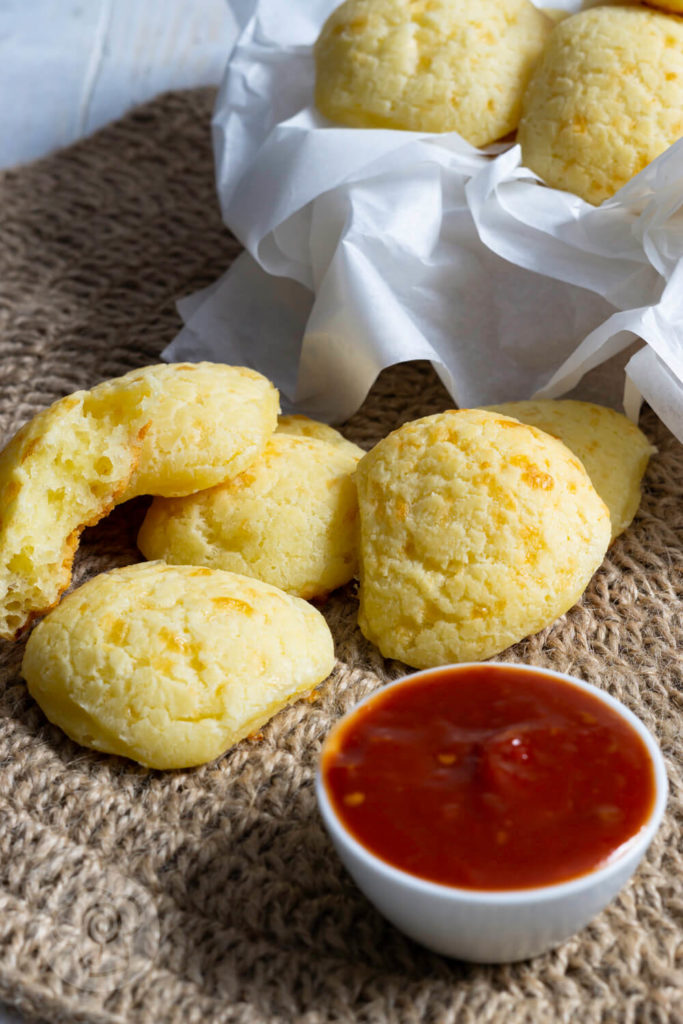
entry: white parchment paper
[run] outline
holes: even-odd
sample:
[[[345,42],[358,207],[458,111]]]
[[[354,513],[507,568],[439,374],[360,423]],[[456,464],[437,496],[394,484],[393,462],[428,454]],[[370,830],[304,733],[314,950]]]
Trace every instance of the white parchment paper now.
[[[215,285],[178,303],[186,327],[163,353],[168,360],[207,359],[249,365],[268,375],[281,390],[283,406],[333,422],[343,421],[359,407],[380,370],[394,362],[429,359],[460,406],[568,393],[595,367],[606,366],[604,401],[614,403],[614,365],[627,412],[635,418],[643,395],[673,432],[683,441],[683,139],[597,209],[571,194],[545,187],[522,164],[518,145],[477,150],[457,135],[345,128],[328,123],[313,107],[313,42],[337,0],[289,0],[285,19],[280,0],[229,0],[237,33],[213,117],[217,189],[224,220],[246,250]],[[575,11],[581,4],[567,0],[552,5]]]

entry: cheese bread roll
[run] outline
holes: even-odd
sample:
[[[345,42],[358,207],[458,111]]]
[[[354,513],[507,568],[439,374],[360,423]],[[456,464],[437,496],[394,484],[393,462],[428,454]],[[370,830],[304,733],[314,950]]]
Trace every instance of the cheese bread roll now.
[[[315,101],[321,112],[331,120],[353,127],[389,128],[428,132],[457,131],[474,146],[484,146],[515,129],[519,119],[522,93],[552,27],[552,22],[528,0],[346,0],[327,19],[314,48],[316,76]]]
[[[622,533],[631,523],[640,503],[641,495],[641,483],[649,458],[656,450],[637,426],[624,416],[609,408],[586,402],[571,400],[534,400],[505,403],[487,407],[489,411],[498,412],[532,425],[560,439],[582,462],[597,492],[606,504],[610,515],[612,540]]]
[[[611,6],[590,8],[559,23],[554,29],[524,95],[518,139],[521,144],[523,162],[552,187],[573,192],[595,206],[610,196],[683,135],[683,19],[642,7]]]
[[[137,465],[144,434],[149,424],[156,391],[153,381],[144,376],[119,382],[107,382],[87,391],[79,391],[60,400],[25,424],[0,454],[0,637],[11,638],[27,626],[31,620],[54,605],[70,582],[73,557],[82,529],[103,517],[122,495]]]
[[[275,433],[262,454],[246,471],[214,488],[180,499],[156,499],[149,509],[138,536],[138,545],[145,556],[175,564],[207,565],[259,578],[295,595],[308,599],[322,596],[349,581],[357,573],[358,549],[358,515],[356,489],[352,476],[362,452],[309,437]]]
[[[324,441],[330,444],[339,446],[358,459],[365,454],[364,450],[347,439],[338,431],[327,424],[314,420],[302,415],[283,415],[279,417],[276,432],[312,438]]]
[[[360,595],[359,625],[364,635],[378,646],[385,657],[397,658],[418,669],[451,662],[486,659],[551,623],[577,601],[602,560],[610,539],[609,513],[580,462],[559,440],[511,418],[481,410],[462,410],[438,414],[405,424],[380,442],[360,463],[357,472],[361,528]]]
[[[673,14],[683,14],[683,0],[644,0],[649,6],[663,10]]]
[[[177,494],[203,488],[242,470],[262,451],[277,422],[278,393],[266,379],[250,370],[211,364],[166,364],[146,367],[59,400],[24,426],[0,454],[0,637],[11,638],[28,625],[32,619],[52,607],[69,584],[74,553],[83,527],[96,523],[117,503],[139,493]]]
[[[68,595],[34,630],[27,643],[22,669],[30,692],[50,720],[76,742],[99,751],[126,756],[154,769],[186,768],[210,761],[270,719],[276,712],[327,677],[334,665],[333,640],[324,618],[312,606],[259,581],[216,570],[145,562],[99,575]]]
[[[158,385],[157,397],[148,429],[144,437],[137,469],[121,501],[141,494],[177,496],[208,488],[238,473],[259,455],[276,426],[279,409],[279,395],[272,383],[259,373],[248,368],[202,362],[194,364],[162,364],[134,371],[120,380],[152,374]]]

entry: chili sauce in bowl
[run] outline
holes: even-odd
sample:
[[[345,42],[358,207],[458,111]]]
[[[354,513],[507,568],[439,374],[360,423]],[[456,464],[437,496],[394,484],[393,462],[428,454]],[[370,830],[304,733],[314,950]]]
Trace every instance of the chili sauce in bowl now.
[[[370,696],[336,725],[324,745],[318,777],[318,799],[325,822],[342,859],[360,886],[392,922],[429,947],[461,958],[492,962],[525,958],[556,944],[583,925],[608,902],[635,869],[662,818],[666,797],[666,776],[660,752],[644,726],[624,706],[599,689],[565,675],[529,667],[488,663],[431,669],[408,676]]]

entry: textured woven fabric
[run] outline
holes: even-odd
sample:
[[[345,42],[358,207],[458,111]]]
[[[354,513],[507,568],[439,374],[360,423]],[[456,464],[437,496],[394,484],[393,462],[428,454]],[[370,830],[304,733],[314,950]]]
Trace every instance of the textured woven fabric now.
[[[338,667],[312,702],[302,701],[274,718],[257,740],[243,742],[217,762],[193,771],[160,774],[79,748],[48,724],[19,677],[22,643],[1,646],[0,731],[0,997],[50,1021],[125,1022],[251,1022],[457,1024],[475,1022],[667,1022],[683,1020],[683,762],[682,555],[683,449],[649,412],[641,424],[660,450],[649,467],[639,518],[614,544],[580,604],[547,630],[507,651],[503,658],[569,671],[608,689],[639,714],[663,745],[672,790],[666,820],[634,880],[590,926],[551,953],[515,966],[481,967],[457,963],[420,949],[385,922],[356,890],[332,851],[316,811],[313,778],[320,745],[331,724],[358,699],[403,669],[384,661],[357,631],[354,588],[335,593],[323,607],[337,641]],[[180,326],[173,299],[213,281],[239,249],[220,223],[214,196],[208,125],[212,95],[203,91],[164,97],[75,147],[0,178],[3,230],[0,236],[0,435],[7,439],[30,415],[70,391],[155,360]],[[405,365],[385,372],[345,432],[365,448],[404,420],[448,408],[448,398],[428,365]],[[74,579],[139,559],[134,540],[147,502],[136,499],[84,534]]]

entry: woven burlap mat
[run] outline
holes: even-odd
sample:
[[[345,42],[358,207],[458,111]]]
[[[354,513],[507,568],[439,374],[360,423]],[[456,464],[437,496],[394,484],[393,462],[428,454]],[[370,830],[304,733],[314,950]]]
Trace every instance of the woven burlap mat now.
[[[672,789],[666,820],[633,881],[588,928],[551,953],[515,966],[473,967],[433,955],[404,938],[370,907],[339,865],[317,816],[312,780],[320,744],[332,722],[352,703],[403,668],[382,659],[357,631],[353,589],[333,595],[324,609],[335,636],[339,663],[314,703],[301,702],[274,718],[259,741],[245,741],[217,762],[194,771],[161,774],[78,748],[47,722],[18,677],[23,644],[3,645],[0,709],[0,997],[50,1021],[125,1022],[306,1022],[407,1022],[682,1021],[683,1017],[683,810],[682,511],[683,449],[649,412],[642,424],[659,449],[648,471],[640,514],[628,532],[615,543],[580,604],[553,626],[503,656],[574,673],[611,691],[638,713],[663,745]],[[3,230],[0,236],[0,434],[7,439],[24,420],[63,394],[154,360],[180,326],[173,300],[216,279],[239,249],[220,224],[214,193],[209,138],[210,92],[165,96],[73,148],[0,178]],[[448,407],[448,399],[428,365],[409,365],[384,373],[363,408],[347,426],[347,434],[366,447],[404,420]],[[146,504],[141,498],[84,534],[75,580],[139,559],[134,538]]]

